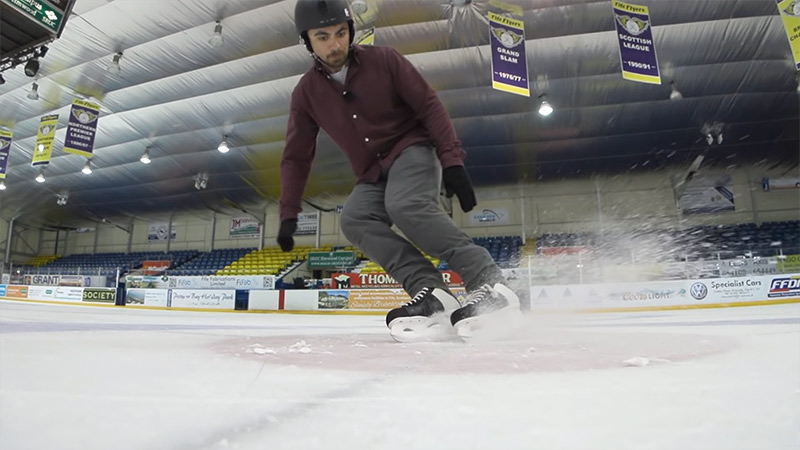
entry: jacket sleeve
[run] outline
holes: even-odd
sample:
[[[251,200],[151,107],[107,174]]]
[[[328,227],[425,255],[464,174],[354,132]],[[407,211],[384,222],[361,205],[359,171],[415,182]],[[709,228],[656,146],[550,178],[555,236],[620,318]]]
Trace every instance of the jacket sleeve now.
[[[281,162],[281,185],[280,216],[281,220],[296,218],[302,209],[302,197],[307,183],[315,153],[317,136],[320,128],[309,114],[301,87],[299,86],[293,91],[287,130],[286,142]]]
[[[435,147],[443,168],[454,166],[463,166],[463,161],[466,155],[456,134],[455,130],[444,106],[433,89],[411,63],[403,55],[391,48],[386,47],[386,60],[396,91],[406,104],[408,104],[426,129]]]

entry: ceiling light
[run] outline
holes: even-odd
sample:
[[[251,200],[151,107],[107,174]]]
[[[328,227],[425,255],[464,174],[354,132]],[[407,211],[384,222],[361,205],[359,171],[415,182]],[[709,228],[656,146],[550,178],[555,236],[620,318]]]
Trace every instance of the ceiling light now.
[[[545,93],[538,98],[542,101],[538,110],[538,113],[543,116],[549,116],[554,110],[552,106],[547,102]]]
[[[141,162],[145,164],[149,164],[151,161],[149,154],[149,147],[147,147],[144,152],[142,156],[140,158],[140,162]]]
[[[84,166],[81,171],[85,174],[88,175],[92,173],[91,163],[90,160],[87,160]]]
[[[719,133],[717,137],[717,142],[718,144],[722,144],[723,141],[723,137],[722,133]]]
[[[6,186],[4,181],[0,181],[0,190],[6,190],[7,187]]]
[[[222,26],[220,21],[216,21],[214,32],[212,36],[208,41],[211,46],[216,48],[220,47],[223,43],[224,39],[222,35]]]
[[[368,10],[368,6],[365,0],[352,0],[351,3],[351,9],[354,14],[359,15],[363,14]]]
[[[224,135],[223,138],[222,142],[220,143],[218,147],[218,151],[222,153],[226,153],[230,151],[230,149],[227,142],[227,135]]]
[[[39,183],[44,183],[46,180],[43,173],[43,170],[40,170],[39,174],[36,176],[35,181],[37,181]]]
[[[710,133],[706,135],[706,140],[708,144],[708,145],[712,145],[714,141],[714,139],[713,137]]]
[[[116,75],[121,72],[120,61],[123,55],[123,52],[119,52],[114,55],[111,63],[107,67],[108,72]]]
[[[678,90],[675,81],[672,81],[670,85],[671,85],[671,87],[670,100],[675,101],[682,99],[683,97],[682,93]]]
[[[32,85],[31,90],[27,95],[27,98],[35,101],[39,99],[38,88],[39,87],[37,83],[35,81]]]
[[[29,77],[35,77],[38,72],[40,67],[38,59],[30,59],[26,64],[24,68],[25,74]]]

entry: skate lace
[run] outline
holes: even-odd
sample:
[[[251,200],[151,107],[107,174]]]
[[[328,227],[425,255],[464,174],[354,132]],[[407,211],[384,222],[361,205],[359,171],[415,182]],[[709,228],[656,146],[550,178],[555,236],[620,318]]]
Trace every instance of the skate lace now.
[[[478,303],[488,298],[491,298],[495,294],[494,290],[490,285],[486,284],[472,292],[468,295],[465,302],[465,306]]]
[[[404,306],[409,306],[414,305],[420,302],[429,292],[428,288],[423,288],[425,289],[420,290],[411,300],[403,305]]]

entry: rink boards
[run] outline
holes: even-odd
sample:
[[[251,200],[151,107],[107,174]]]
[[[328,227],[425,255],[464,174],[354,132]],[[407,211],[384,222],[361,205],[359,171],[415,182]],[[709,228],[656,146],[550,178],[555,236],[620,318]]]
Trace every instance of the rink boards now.
[[[532,310],[583,310],[611,311],[704,308],[800,302],[800,273],[758,276],[650,282],[530,286],[528,294]],[[128,289],[125,307],[131,308],[228,311],[233,312],[300,312],[381,313],[409,301],[408,295],[401,289],[337,289],[301,290],[186,288],[153,287]],[[0,285],[0,298],[9,300],[115,306],[117,292],[112,288],[12,285]],[[452,288],[462,302],[467,296],[462,288]]]

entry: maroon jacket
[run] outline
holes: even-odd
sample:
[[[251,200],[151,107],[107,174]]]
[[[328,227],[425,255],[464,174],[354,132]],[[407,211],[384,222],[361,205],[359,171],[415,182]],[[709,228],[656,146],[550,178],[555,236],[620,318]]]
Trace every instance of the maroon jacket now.
[[[347,156],[358,183],[372,183],[377,182],[382,166],[389,167],[402,150],[414,144],[428,141],[434,145],[443,168],[462,165],[465,155],[445,108],[434,91],[408,60],[395,50],[387,47],[361,46],[353,45],[344,88],[333,79],[319,61],[300,79],[292,94],[286,141],[281,164],[281,185],[280,220],[296,218],[301,209],[302,196],[310,173],[319,128],[324,129]]]

